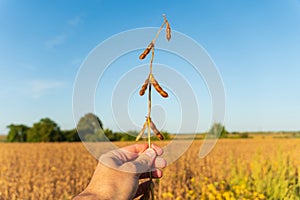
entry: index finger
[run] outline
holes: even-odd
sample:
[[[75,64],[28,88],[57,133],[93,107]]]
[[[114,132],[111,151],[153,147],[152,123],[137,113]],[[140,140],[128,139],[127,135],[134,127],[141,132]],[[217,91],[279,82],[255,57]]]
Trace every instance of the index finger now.
[[[132,144],[134,145],[126,146],[124,147],[114,151],[112,151],[113,154],[119,158],[122,162],[123,163],[134,160],[135,159],[148,148],[148,145],[146,144]]]
[[[131,153],[138,154],[138,155],[145,151],[148,147],[148,144],[135,144],[127,146],[126,146],[120,149],[121,150],[127,151],[127,152]]]
[[[120,149],[122,153],[123,154],[122,159],[124,162],[130,161],[135,159],[148,148],[148,144],[135,144],[133,145],[127,146]],[[163,149],[156,145],[152,144],[151,147],[155,152],[157,156],[159,156],[163,154]]]
[[[146,144],[134,144],[132,145],[123,147],[123,148],[118,149],[110,151],[102,155],[99,160],[102,163],[112,167],[113,166],[119,166],[126,162],[134,160],[143,152],[148,148],[148,145]]]

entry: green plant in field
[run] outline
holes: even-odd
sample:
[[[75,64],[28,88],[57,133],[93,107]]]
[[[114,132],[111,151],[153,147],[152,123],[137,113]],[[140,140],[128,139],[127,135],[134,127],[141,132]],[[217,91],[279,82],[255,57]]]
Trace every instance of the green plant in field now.
[[[256,159],[252,162],[251,171],[252,169],[251,178],[251,184],[254,189],[259,192],[263,193],[267,198],[272,200],[279,199],[300,199],[299,187],[300,187],[298,180],[299,177],[298,172],[298,168],[295,168],[292,164],[289,156],[283,158],[282,154],[278,154],[276,158],[276,162],[271,162],[268,160],[264,160]]]

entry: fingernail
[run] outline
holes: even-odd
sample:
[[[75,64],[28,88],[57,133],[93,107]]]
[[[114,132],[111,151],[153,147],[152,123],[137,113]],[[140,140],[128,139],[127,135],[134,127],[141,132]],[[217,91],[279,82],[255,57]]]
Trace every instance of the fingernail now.
[[[152,158],[155,158],[156,154],[156,153],[152,148],[151,150],[150,148],[146,150],[145,153],[147,155]]]

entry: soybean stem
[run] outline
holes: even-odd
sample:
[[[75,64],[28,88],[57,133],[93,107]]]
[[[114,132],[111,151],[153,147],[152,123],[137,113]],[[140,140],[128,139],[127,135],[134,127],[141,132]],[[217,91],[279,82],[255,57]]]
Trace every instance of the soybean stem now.
[[[151,121],[151,102],[152,104],[151,97],[151,86],[152,86],[151,82],[153,77],[152,72],[154,56],[154,45],[162,29],[166,23],[166,18],[164,14],[164,21],[159,29],[156,34],[156,35],[152,41],[153,45],[151,49],[151,58],[149,68],[149,80],[150,80],[148,84],[149,88],[148,93],[148,108],[147,123],[148,141],[148,148],[151,148],[151,129],[150,125]],[[154,195],[152,179],[152,175],[151,170],[150,169],[149,174],[151,184],[150,189],[151,195],[151,199],[154,199]]]
[[[150,127],[150,123],[151,117],[150,119],[151,115],[151,84],[149,83],[148,99],[148,113],[147,120],[148,140],[148,148],[151,148],[151,142]]]
[[[156,35],[152,41],[153,43],[154,44],[160,33],[166,22],[165,23],[165,19],[164,21],[157,32]]]
[[[150,70],[149,75],[152,76],[152,67],[153,69],[152,65],[153,67],[154,53],[154,45],[151,49],[151,52],[152,56],[151,54],[150,66]],[[150,77],[150,81],[151,83],[151,78],[153,77]]]

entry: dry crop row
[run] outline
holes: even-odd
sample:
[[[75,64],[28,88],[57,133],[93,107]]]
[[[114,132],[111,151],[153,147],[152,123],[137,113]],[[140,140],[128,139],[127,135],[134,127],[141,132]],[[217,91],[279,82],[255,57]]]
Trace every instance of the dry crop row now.
[[[299,155],[300,151],[300,139],[224,139],[219,140],[213,151],[203,159],[198,158],[199,148],[202,141],[195,141],[189,149],[181,158],[164,169],[164,178],[155,181],[155,191],[156,199],[223,199],[227,200],[242,199],[300,199],[299,171],[300,161]],[[70,199],[81,191],[87,184],[98,161],[93,158],[81,143],[42,143],[34,144],[0,143],[0,200],[29,199]],[[161,146],[165,146],[169,142],[156,142]],[[117,143],[117,145],[123,146],[131,143]]]

